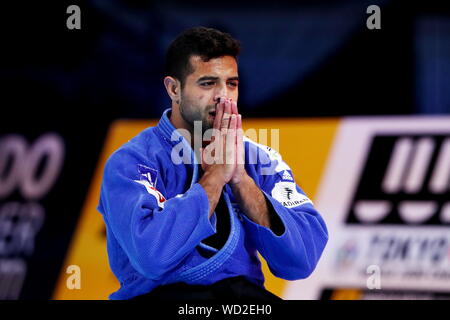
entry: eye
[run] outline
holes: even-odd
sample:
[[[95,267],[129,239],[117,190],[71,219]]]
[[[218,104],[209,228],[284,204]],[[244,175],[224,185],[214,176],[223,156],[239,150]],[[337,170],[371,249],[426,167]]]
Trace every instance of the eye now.
[[[209,86],[214,85],[214,81],[208,81],[206,82],[202,82],[200,85],[204,87],[205,87]]]
[[[238,86],[238,83],[236,82],[229,82],[228,85],[235,88],[236,87]]]

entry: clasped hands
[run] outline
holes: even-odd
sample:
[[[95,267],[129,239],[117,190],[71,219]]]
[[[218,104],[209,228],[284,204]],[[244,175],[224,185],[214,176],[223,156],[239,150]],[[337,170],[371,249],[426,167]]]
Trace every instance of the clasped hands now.
[[[210,172],[218,176],[224,184],[229,184],[233,187],[237,186],[245,179],[249,177],[245,170],[245,155],[243,139],[242,118],[238,111],[236,102],[221,96],[218,102],[212,130],[211,143],[204,148],[200,148],[201,158],[201,164],[204,172]]]

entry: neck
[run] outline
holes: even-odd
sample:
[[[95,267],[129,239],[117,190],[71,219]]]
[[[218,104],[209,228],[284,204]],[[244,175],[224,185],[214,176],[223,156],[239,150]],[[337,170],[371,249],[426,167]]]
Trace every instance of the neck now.
[[[180,113],[179,108],[177,105],[172,104],[172,111],[170,116],[170,120],[173,125],[176,129],[182,129],[184,130],[179,130],[179,132],[190,144],[193,149],[194,147],[194,131],[192,126],[184,120]]]

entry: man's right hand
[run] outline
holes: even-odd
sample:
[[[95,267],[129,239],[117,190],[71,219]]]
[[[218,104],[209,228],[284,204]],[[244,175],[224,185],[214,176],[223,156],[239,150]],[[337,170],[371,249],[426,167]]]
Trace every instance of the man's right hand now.
[[[221,98],[216,110],[216,115],[213,126],[212,141],[206,148],[200,150],[202,158],[202,168],[205,173],[208,172],[218,176],[219,180],[223,181],[223,185],[230,181],[236,168],[237,159],[236,154],[237,121],[238,119],[236,114],[232,113],[232,104],[229,99]]]
[[[212,142],[204,148],[199,149],[202,159],[201,163],[204,173],[199,182],[205,190],[208,196],[210,206],[209,215],[211,216],[216,207],[223,188],[231,179],[236,169],[237,162],[236,151],[236,140],[237,118],[236,111],[231,109],[236,109],[229,99],[221,98],[218,104],[214,121],[212,138]]]

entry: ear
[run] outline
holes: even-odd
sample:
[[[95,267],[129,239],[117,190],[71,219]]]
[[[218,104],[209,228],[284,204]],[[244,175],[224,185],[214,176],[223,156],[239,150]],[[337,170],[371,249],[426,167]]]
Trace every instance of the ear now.
[[[174,78],[170,76],[166,76],[164,79],[164,85],[169,96],[170,96],[171,100],[177,104],[179,104],[181,95],[181,84],[178,79]]]

